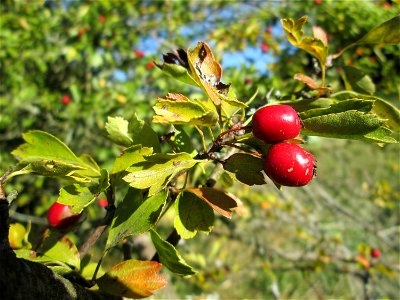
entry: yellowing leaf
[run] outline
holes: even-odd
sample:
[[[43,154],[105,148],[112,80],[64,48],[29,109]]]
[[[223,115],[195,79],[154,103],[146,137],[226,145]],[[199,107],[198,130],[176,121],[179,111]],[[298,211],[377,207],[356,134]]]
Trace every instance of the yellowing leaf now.
[[[166,286],[167,282],[164,276],[157,273],[161,268],[162,266],[159,262],[149,261],[128,260],[114,266],[107,272],[104,275],[97,279],[97,283],[101,291],[114,295],[130,298],[144,298],[153,295],[153,292]]]
[[[325,38],[321,30],[316,29],[314,35],[317,37],[304,37],[303,39],[304,32],[302,28],[306,22],[308,18],[306,15],[295,21],[291,18],[285,19],[281,19],[281,23],[290,43],[297,47],[301,48],[318,59],[323,67],[325,66],[328,53],[328,49],[327,44],[324,40],[320,40]]]

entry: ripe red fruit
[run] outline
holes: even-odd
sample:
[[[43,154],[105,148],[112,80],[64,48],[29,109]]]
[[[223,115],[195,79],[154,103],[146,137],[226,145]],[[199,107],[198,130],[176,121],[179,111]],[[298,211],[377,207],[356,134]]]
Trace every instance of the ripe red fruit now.
[[[138,58],[142,58],[146,55],[145,54],[143,51],[139,50],[134,50],[135,57]]]
[[[253,116],[252,123],[252,129],[254,136],[268,143],[279,142],[288,139],[295,138],[300,132],[302,126],[301,121],[296,111],[289,105],[270,105],[257,110]]]
[[[261,46],[261,49],[263,53],[268,52],[269,48],[270,47],[266,44],[264,42]]]
[[[49,209],[48,211],[47,218],[49,225],[53,228],[60,230],[67,230],[77,223],[79,221],[80,215],[81,214],[73,214],[71,211],[71,207],[57,202],[55,202]]]
[[[70,96],[66,95],[64,95],[61,100],[62,104],[64,105],[68,105],[71,101],[71,100]]]
[[[372,248],[370,253],[372,258],[376,258],[376,259],[380,257],[381,255],[381,253],[379,249],[373,248]]]
[[[108,202],[106,198],[102,198],[98,200],[98,206],[102,208],[106,207],[108,206]]]
[[[102,15],[99,15],[98,19],[100,23],[104,24],[106,21],[106,17]]]
[[[293,142],[283,142],[272,145],[269,149],[264,162],[263,168],[266,174],[276,183],[285,186],[291,186],[295,187],[307,185],[311,180],[315,173],[315,164],[316,162],[314,156],[309,152]]]
[[[149,70],[153,69],[155,66],[154,62],[152,61],[146,64],[146,69]]]

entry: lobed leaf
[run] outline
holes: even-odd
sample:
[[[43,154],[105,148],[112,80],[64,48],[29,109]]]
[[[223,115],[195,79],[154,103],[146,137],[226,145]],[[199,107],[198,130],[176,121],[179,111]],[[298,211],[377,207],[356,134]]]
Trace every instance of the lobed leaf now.
[[[215,218],[214,213],[212,208],[197,195],[188,191],[184,191],[178,194],[175,204],[175,208],[176,216],[174,220],[174,226],[181,237],[185,239],[193,238],[199,231],[208,233],[212,230]]]
[[[22,136],[25,141],[26,142],[11,152],[22,164],[29,164],[24,169],[20,170],[18,174],[34,173],[40,175],[47,176],[60,177],[82,182],[86,182],[92,180],[87,177],[96,177],[101,176],[98,167],[93,161],[89,161],[88,156],[83,156],[82,159],[77,157],[66,145],[57,138],[46,132],[35,130],[24,133]]]
[[[107,241],[107,250],[118,244],[119,241],[129,236],[140,234],[153,228],[159,217],[168,196],[168,193],[164,191],[143,200],[142,191],[134,189],[130,189],[128,193],[123,200],[117,207],[110,229]]]
[[[110,116],[106,119],[108,120],[106,124],[105,123],[105,128],[108,134],[108,138],[113,142],[119,145],[127,147],[131,146],[133,143],[132,137],[130,135],[128,131],[129,122],[123,118],[121,117],[110,117]]]
[[[140,261],[131,259],[120,263],[114,266],[102,276],[96,280],[96,282],[100,290],[109,294],[119,296],[130,298],[144,298],[153,295],[153,292],[166,286],[167,282],[164,276],[157,273],[162,267],[160,263],[152,261]]]
[[[136,113],[131,120],[129,126],[129,131],[132,137],[133,144],[139,144],[144,147],[153,148],[153,152],[161,152],[159,139],[157,133],[146,123],[138,118]]]
[[[180,173],[193,167],[198,161],[194,159],[187,153],[179,153],[175,154],[155,154],[151,156],[145,157],[145,161],[137,163],[126,169],[130,173],[122,178],[134,188],[141,189],[150,188],[149,193],[151,195],[156,193],[168,184],[172,178]]]
[[[145,156],[150,156],[153,152],[152,148],[147,148],[140,145],[135,145],[125,149],[123,154],[115,159],[115,161],[112,169],[111,174],[115,174],[126,170],[131,166],[134,164],[145,161]]]
[[[321,31],[314,30],[316,37],[303,37],[304,33],[303,29],[303,25],[307,22],[308,16],[304,16],[299,19],[295,21],[291,18],[285,19],[281,19],[281,23],[289,41],[293,45],[306,51],[310,54],[317,58],[320,62],[322,66],[325,66],[328,53],[328,48]]]
[[[179,275],[183,276],[192,275],[196,273],[191,266],[188,265],[185,261],[179,254],[175,247],[170,243],[161,238],[159,234],[155,230],[151,230],[150,235],[153,243],[160,258],[160,262],[172,272]]]

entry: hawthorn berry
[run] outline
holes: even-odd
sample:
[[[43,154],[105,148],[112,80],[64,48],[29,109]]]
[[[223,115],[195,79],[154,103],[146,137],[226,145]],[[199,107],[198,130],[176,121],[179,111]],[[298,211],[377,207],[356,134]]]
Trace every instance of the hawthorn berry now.
[[[154,62],[152,61],[148,62],[146,65],[146,69],[149,70],[153,69],[155,66]]]
[[[71,97],[67,95],[64,95],[61,100],[62,104],[64,105],[68,105],[71,101]]]
[[[101,24],[104,24],[106,21],[106,17],[102,15],[99,15],[98,19]]]
[[[315,166],[316,162],[314,156],[309,152],[293,142],[283,142],[272,145],[269,149],[264,162],[263,168],[268,177],[269,177],[276,183],[285,186],[290,186],[295,187],[307,185],[311,180],[315,173]]]
[[[60,230],[67,230],[77,223],[79,221],[81,214],[73,214],[71,211],[71,207],[57,202],[55,202],[49,209],[47,215],[47,219],[50,226],[51,227]]]
[[[145,54],[143,51],[139,50],[135,50],[133,51],[136,58],[142,58],[146,55]]]
[[[372,248],[370,252],[372,258],[378,259],[381,255],[381,253],[379,249],[373,248]]]
[[[261,49],[263,53],[268,52],[269,48],[270,47],[266,44],[264,42],[261,46]]]
[[[108,206],[108,202],[106,198],[100,198],[98,201],[98,206],[102,208],[104,208]]]
[[[294,138],[299,134],[302,126],[301,121],[296,111],[290,105],[271,105],[259,109],[254,113],[252,121],[252,127],[253,135],[259,139],[267,143],[272,143]]]

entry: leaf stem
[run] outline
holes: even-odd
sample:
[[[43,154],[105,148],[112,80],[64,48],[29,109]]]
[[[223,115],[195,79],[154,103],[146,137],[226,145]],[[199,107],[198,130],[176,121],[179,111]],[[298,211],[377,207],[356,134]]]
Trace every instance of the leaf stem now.
[[[240,150],[250,154],[261,158],[262,157],[264,156],[258,152],[252,151],[250,150],[235,144],[230,142],[225,142],[221,144],[224,145],[231,147],[236,148]]]
[[[199,133],[201,138],[204,152],[207,152],[207,148],[205,140],[204,134],[200,128],[196,125],[194,126]]]

